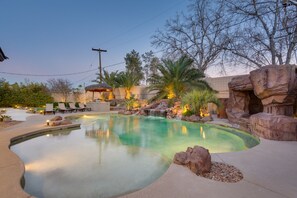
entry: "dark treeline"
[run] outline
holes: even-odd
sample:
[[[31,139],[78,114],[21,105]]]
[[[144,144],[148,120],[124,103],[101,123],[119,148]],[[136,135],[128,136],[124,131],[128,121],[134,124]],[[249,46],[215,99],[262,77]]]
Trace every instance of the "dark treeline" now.
[[[13,107],[17,105],[25,107],[40,107],[44,105],[49,102],[53,102],[53,99],[49,90],[45,84],[41,83],[32,82],[18,83],[11,84],[4,79],[0,79],[0,107]]]

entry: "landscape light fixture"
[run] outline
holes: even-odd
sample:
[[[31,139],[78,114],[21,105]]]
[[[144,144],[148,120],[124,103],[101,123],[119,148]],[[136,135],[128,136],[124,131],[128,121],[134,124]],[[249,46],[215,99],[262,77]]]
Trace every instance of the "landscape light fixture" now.
[[[92,51],[97,51],[99,54],[99,71],[100,79],[100,83],[102,83],[102,73],[101,58],[101,52],[107,52],[107,50],[99,49],[101,48],[98,49],[92,48]]]

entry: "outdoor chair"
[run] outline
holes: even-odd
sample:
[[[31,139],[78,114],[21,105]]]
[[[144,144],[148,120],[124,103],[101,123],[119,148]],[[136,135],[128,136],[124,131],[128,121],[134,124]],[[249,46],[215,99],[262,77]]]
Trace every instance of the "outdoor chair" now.
[[[84,112],[86,110],[91,111],[91,108],[87,107],[85,107],[85,105],[81,103],[79,103],[79,107],[83,109],[84,109]]]
[[[44,111],[44,115],[48,113],[52,113],[55,114],[55,109],[54,111],[53,104],[52,103],[48,103],[47,102],[46,107]]]
[[[64,113],[68,111],[72,112],[74,110],[67,108],[66,108],[64,103],[58,103],[58,107],[60,112]]]
[[[75,112],[80,111],[84,111],[85,109],[86,108],[77,107],[76,108],[75,103],[69,103],[70,110],[71,109],[77,111]]]

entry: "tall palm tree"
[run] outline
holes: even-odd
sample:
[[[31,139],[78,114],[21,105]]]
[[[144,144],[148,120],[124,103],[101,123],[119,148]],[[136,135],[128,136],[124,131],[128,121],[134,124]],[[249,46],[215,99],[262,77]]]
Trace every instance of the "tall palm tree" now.
[[[126,99],[130,99],[131,97],[131,88],[136,85],[139,81],[140,80],[140,76],[137,76],[131,73],[131,72],[125,71],[127,72],[121,72],[118,74],[117,81],[120,86],[125,88],[125,97]]]
[[[176,61],[168,60],[163,60],[163,64],[159,64],[157,67],[158,73],[152,75],[149,79],[150,84],[148,88],[150,92],[151,91],[157,91],[156,96],[152,100],[167,98],[170,99],[180,99],[182,95],[193,88],[198,89],[211,89],[207,82],[201,79],[204,77],[204,73],[197,69],[192,66],[193,61],[186,56],[183,56]]]

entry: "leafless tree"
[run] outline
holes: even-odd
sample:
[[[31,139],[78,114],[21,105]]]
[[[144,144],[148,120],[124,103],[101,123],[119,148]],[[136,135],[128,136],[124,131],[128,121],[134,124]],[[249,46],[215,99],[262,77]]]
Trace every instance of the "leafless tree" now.
[[[155,56],[153,52],[154,51],[148,51],[150,52],[146,52],[141,56],[144,63],[143,69],[144,71],[144,81],[147,86],[148,79],[150,76],[156,74],[158,72],[157,67],[157,65],[161,63],[161,62],[158,57]]]
[[[181,55],[185,55],[192,59],[194,66],[203,72],[215,62],[221,52],[225,49],[229,42],[228,38],[225,35],[226,28],[229,24],[228,18],[224,16],[225,10],[224,2],[217,0],[194,0],[189,6],[187,14],[181,13],[174,18],[167,21],[164,31],[158,30],[152,38],[152,44],[157,47],[162,48],[167,56],[172,57],[180,57]]]
[[[258,68],[270,64],[274,64],[278,65],[285,64],[296,63],[296,57],[294,57],[294,53],[296,53],[297,35],[297,5],[289,4],[290,0],[225,0],[228,10],[229,16],[233,16],[232,25],[229,29],[229,46],[226,48],[233,56],[228,55],[229,60],[252,68]]]
[[[51,92],[59,95],[62,97],[63,102],[66,102],[68,98],[72,91],[72,85],[69,80],[59,78],[61,79],[49,79],[47,82],[47,84]]]
[[[72,94],[75,101],[80,101],[81,97],[83,93],[82,92],[82,85],[80,85],[76,88],[73,88],[72,90]]]

